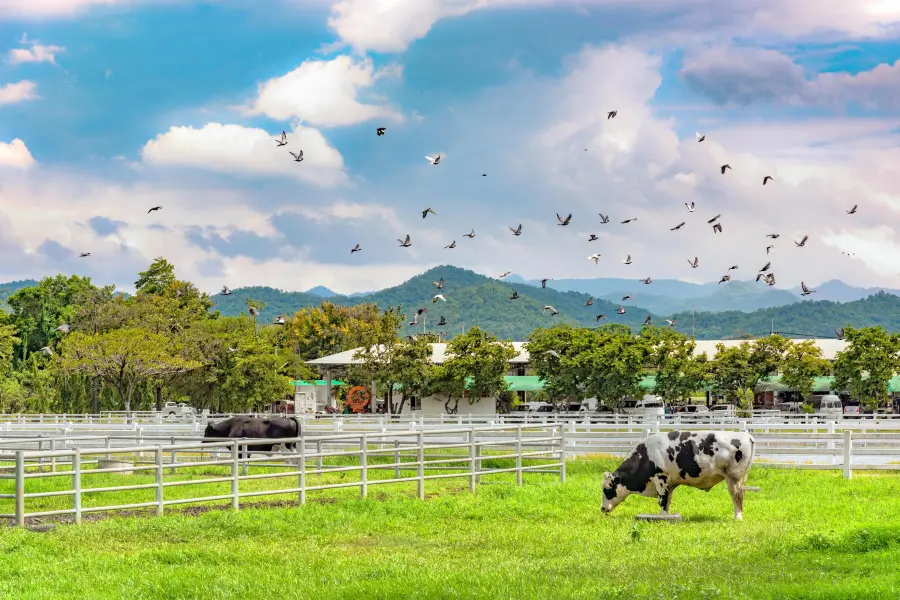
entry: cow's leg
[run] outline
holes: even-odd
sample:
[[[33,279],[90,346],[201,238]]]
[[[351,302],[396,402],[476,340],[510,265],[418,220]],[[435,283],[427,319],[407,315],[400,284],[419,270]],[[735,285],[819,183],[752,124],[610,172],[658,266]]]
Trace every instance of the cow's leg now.
[[[672,496],[674,489],[678,486],[671,486],[666,489],[664,494],[659,497],[659,502],[661,510],[661,514],[669,514],[669,510],[671,502]]]
[[[661,474],[653,476],[652,481],[653,485],[655,486],[661,511],[661,514],[668,514],[668,510],[671,499],[671,494],[674,488],[670,488],[668,484],[668,476]]]
[[[735,520],[739,521],[742,520],[743,504],[745,491],[740,479],[727,478],[727,482],[728,488],[733,502],[735,514]]]

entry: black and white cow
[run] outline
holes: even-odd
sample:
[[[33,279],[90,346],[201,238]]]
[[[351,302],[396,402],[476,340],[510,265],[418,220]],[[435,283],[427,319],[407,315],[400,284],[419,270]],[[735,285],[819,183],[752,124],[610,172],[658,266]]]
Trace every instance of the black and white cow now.
[[[734,506],[736,520],[742,520],[745,485],[754,456],[754,439],[749,433],[721,431],[674,431],[666,433],[656,433],[641,441],[613,473],[604,473],[602,511],[607,514],[631,494],[658,498],[662,514],[668,514],[673,491],[679,486],[684,485],[708,491],[722,481],[726,481]]]

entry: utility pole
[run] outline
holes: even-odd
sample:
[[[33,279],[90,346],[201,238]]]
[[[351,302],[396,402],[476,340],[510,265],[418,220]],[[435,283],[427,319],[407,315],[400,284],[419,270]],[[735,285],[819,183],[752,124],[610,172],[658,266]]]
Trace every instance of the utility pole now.
[[[695,337],[695,313],[694,304],[692,301],[692,337]]]

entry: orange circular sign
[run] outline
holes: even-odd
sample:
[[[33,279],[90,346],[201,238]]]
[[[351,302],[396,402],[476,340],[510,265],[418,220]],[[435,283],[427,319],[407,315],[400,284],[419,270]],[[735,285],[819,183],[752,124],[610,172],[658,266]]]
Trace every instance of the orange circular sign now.
[[[361,413],[367,407],[371,400],[371,392],[367,387],[361,386],[354,386],[348,392],[347,399],[347,403],[354,413]]]

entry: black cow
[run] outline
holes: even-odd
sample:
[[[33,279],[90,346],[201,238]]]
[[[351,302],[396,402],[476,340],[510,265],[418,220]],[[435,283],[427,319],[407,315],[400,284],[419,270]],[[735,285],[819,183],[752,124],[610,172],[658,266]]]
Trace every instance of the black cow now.
[[[263,418],[244,416],[236,416],[217,423],[209,423],[206,427],[203,438],[253,438],[266,439],[295,438],[301,435],[300,420],[293,418]],[[271,452],[275,446],[282,444],[260,443],[259,444],[240,445],[240,458],[248,458],[253,453],[262,453]],[[297,442],[290,442],[282,445],[289,451],[298,452]]]
[[[746,432],[710,431],[682,432],[656,433],[643,440],[614,472],[604,473],[602,511],[607,514],[628,496],[635,493],[658,498],[662,514],[667,514],[674,488],[684,485],[708,491],[722,481],[726,481],[734,506],[736,520],[742,519],[745,484],[754,456],[754,438]]]

